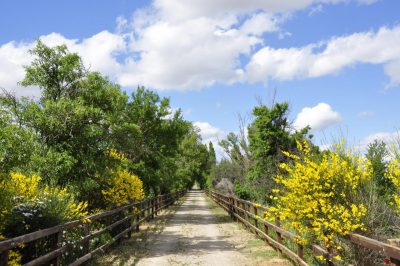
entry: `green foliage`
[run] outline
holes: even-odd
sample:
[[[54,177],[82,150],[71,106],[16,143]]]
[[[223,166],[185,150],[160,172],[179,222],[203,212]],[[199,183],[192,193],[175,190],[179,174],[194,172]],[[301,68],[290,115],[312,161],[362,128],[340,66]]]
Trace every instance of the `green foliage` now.
[[[279,163],[285,160],[282,151],[290,151],[296,149],[296,140],[306,136],[309,128],[306,128],[292,135],[288,116],[289,104],[284,102],[285,103],[276,103],[271,109],[265,105],[253,108],[253,114],[255,118],[254,122],[248,127],[249,137],[249,150],[252,156],[253,162],[249,175],[250,179],[268,178],[267,176],[271,170],[275,172]]]
[[[61,97],[71,98],[77,95],[81,89],[80,82],[85,75],[86,70],[84,68],[81,59],[77,53],[69,53],[66,45],[63,45],[52,48],[45,45],[39,40],[34,48],[30,52],[35,58],[30,66],[25,67],[26,77],[19,83],[24,86],[36,85],[43,89],[41,101],[51,100],[55,101]]]
[[[210,140],[208,147],[209,158],[208,163],[208,168],[210,169],[216,165],[216,155],[214,147],[212,142]]]
[[[234,192],[237,196],[238,197],[242,199],[247,200],[251,199],[251,193],[250,195],[249,190],[246,186],[246,184],[241,183],[237,181],[235,181],[234,186]]]
[[[261,202],[270,202],[269,196],[273,190],[277,185],[272,177],[279,171],[278,165],[289,160],[281,151],[297,152],[296,141],[305,139],[311,143],[312,136],[308,133],[310,129],[309,127],[304,128],[299,131],[294,131],[288,119],[289,104],[285,103],[277,103],[270,107],[263,105],[253,108],[254,121],[247,126],[248,137],[242,119],[240,119],[241,124],[239,133],[229,133],[226,138],[219,143],[223,149],[228,158],[223,160],[212,169],[209,184],[215,187],[222,180],[228,180],[233,184],[235,194],[244,198],[254,200]],[[318,153],[318,149],[314,146],[311,148]]]
[[[96,72],[90,72],[85,68],[79,55],[75,53],[70,53],[65,45],[50,48],[39,41],[31,51],[33,62],[25,68],[26,74],[20,85],[25,86],[38,86],[41,90],[40,100],[18,98],[4,90],[0,99],[0,237],[12,237],[48,227],[86,215],[88,211],[92,212],[108,209],[150,196],[191,187],[196,182],[203,186],[216,160],[213,146],[202,145],[200,135],[190,122],[184,120],[180,110],[172,113],[169,98],[161,98],[157,93],[139,87],[129,96],[116,84]],[[52,238],[41,242],[35,241],[19,250],[16,254],[22,254],[22,262],[38,256],[54,244]],[[66,234],[66,242],[80,240],[81,234],[72,230]],[[101,229],[106,225],[99,222],[96,226]],[[71,256],[80,255],[74,251]]]
[[[184,120],[180,111],[171,113],[169,98],[162,98],[157,94],[142,87],[137,88],[129,98],[118,86],[96,72],[90,72],[86,70],[79,55],[68,52],[66,46],[48,47],[38,40],[36,47],[30,51],[34,58],[31,65],[25,67],[26,75],[20,85],[27,86],[38,86],[42,92],[39,102],[26,99],[21,100],[9,95],[2,97],[0,123],[5,125],[0,132],[1,141],[6,144],[0,154],[3,158],[4,172],[19,168],[24,172],[38,173],[45,183],[69,187],[76,192],[81,200],[87,200],[92,209],[104,207],[104,198],[97,192],[106,188],[113,169],[124,168],[136,174],[142,179],[145,192],[155,194],[168,192],[175,189],[188,186],[214,164],[212,160],[207,164],[205,159],[208,155],[206,147],[201,144],[199,134],[193,136],[191,123]],[[119,151],[126,155],[128,160],[123,163],[110,159],[107,152],[112,149]],[[189,172],[178,169],[179,161],[196,160]],[[196,149],[197,158],[183,150],[184,145]],[[13,148],[20,146],[16,154]],[[201,169],[194,172],[193,166]],[[188,144],[190,137],[193,145]],[[182,171],[189,175],[183,176]],[[25,142],[22,146],[21,139]]]
[[[179,148],[179,152],[183,155],[178,158],[177,164],[178,170],[177,175],[180,179],[185,180],[182,187],[188,188],[193,186],[195,180],[199,184],[202,189],[206,183],[206,179],[208,172],[209,168],[209,152],[207,149],[206,145],[202,144],[200,140],[201,140],[198,134],[197,129],[191,127],[189,133],[185,137],[181,143]],[[189,178],[193,177],[194,179]]]
[[[371,162],[373,171],[373,181],[376,182],[380,195],[390,194],[393,190],[393,184],[390,179],[388,179],[385,175],[388,165],[387,159],[389,155],[389,151],[387,150],[386,145],[383,141],[375,140],[371,144],[370,142],[367,149],[366,158]]]
[[[309,129],[308,127],[296,132],[292,133],[290,124],[288,118],[289,104],[285,103],[277,103],[270,108],[264,105],[253,108],[253,114],[255,117],[253,123],[248,126],[249,137],[249,152],[251,153],[252,163],[248,173],[247,177],[253,184],[250,188],[255,194],[255,199],[262,201],[269,200],[268,196],[276,185],[273,176],[277,173],[279,164],[288,160],[282,153],[282,151],[296,151],[296,140],[300,140],[304,138],[309,138],[308,133]]]

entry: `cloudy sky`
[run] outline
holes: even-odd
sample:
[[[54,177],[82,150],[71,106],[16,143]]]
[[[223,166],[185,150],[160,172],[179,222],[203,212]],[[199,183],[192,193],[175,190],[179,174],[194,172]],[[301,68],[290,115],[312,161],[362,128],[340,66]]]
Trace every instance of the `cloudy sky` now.
[[[400,126],[400,1],[396,0],[173,0],[140,1],[136,0],[64,0],[60,1],[42,0],[1,0],[0,6],[0,87],[14,91],[20,96],[37,96],[41,93],[35,88],[21,88],[16,84],[24,77],[23,65],[28,65],[31,59],[27,52],[39,37],[49,46],[66,43],[70,50],[79,53],[87,66],[108,76],[129,92],[141,85],[156,90],[163,96],[170,97],[173,108],[182,108],[185,118],[194,122],[202,131],[204,141],[216,141],[228,132],[238,130],[238,116],[247,117],[249,122],[252,108],[259,103],[270,104],[272,100],[289,102],[291,107],[290,118],[295,128],[311,125],[317,145],[326,145],[343,135],[354,145],[364,145],[375,138],[388,139],[395,134]]]

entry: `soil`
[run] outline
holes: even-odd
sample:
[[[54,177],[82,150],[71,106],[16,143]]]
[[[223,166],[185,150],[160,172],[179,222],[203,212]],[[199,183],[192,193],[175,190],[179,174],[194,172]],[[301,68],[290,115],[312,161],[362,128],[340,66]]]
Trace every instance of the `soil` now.
[[[281,257],[277,252],[239,225],[232,221],[223,209],[217,206],[200,191],[189,191],[180,204],[167,210],[151,222],[141,228],[141,232],[124,241],[104,256],[92,261],[91,265],[137,265],[141,266],[160,265],[208,265],[212,266],[235,265],[257,265],[262,266],[275,265],[279,266],[292,265],[289,261]]]

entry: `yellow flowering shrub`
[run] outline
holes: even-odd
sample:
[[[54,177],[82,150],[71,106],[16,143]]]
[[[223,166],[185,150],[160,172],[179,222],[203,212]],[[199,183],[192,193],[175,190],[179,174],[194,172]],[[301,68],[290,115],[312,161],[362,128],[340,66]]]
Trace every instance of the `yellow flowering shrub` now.
[[[88,203],[86,202],[78,202],[72,194],[68,192],[66,188],[62,188],[52,187],[45,186],[43,190],[41,195],[46,198],[51,199],[50,202],[55,202],[62,203],[52,207],[57,211],[56,209],[60,207],[64,209],[59,210],[60,215],[62,213],[64,217],[62,218],[66,221],[82,218],[88,215],[88,209],[87,211]]]
[[[108,202],[117,206],[120,206],[128,204],[134,201],[142,200],[144,197],[142,181],[135,175],[132,174],[125,170],[118,170],[113,177],[110,184],[108,189],[102,191],[102,193]]]
[[[12,173],[0,183],[0,188],[2,204],[0,204],[0,231],[3,230],[5,216],[9,213],[13,206],[24,201],[33,199],[37,196],[39,191],[39,187],[40,177],[35,175],[30,176],[26,176],[20,173]]]
[[[0,240],[6,237],[13,237],[56,225],[63,222],[84,217],[88,214],[87,207],[87,202],[78,202],[73,194],[69,193],[67,189],[40,184],[41,178],[36,175],[29,176],[19,173],[10,173],[8,177],[3,179],[0,183],[0,197],[1,201],[0,208]],[[22,256],[25,246],[20,244],[17,249],[10,250],[9,255],[9,265],[21,265]]]
[[[4,181],[3,186],[5,189],[10,191],[18,195],[27,199],[31,199],[35,198],[38,194],[39,190],[39,184],[41,179],[38,175],[27,176],[20,173],[11,173],[10,175],[10,179],[6,181]]]
[[[385,173],[385,177],[392,181],[396,191],[397,192],[393,194],[393,198],[394,204],[397,208],[399,211],[400,209],[400,169],[399,160],[397,159],[392,159],[389,163],[387,169]]]
[[[362,183],[372,179],[372,170],[370,164],[366,159],[343,152],[326,152],[320,160],[313,159],[309,149],[309,145],[307,141],[297,144],[301,154],[301,156],[285,153],[287,157],[292,158],[291,162],[279,164],[283,173],[275,177],[276,182],[280,185],[282,189],[275,189],[272,198],[275,204],[265,215],[268,220],[280,219],[284,227],[294,229],[299,236],[298,243],[318,242],[330,250],[341,250],[338,237],[347,235],[352,231],[359,230],[364,228],[362,220],[366,213],[366,208],[362,205],[357,205],[352,201],[352,197]],[[340,261],[340,255],[335,258]]]
[[[87,202],[77,202],[74,196],[68,192],[66,188],[52,187],[45,185],[40,185],[41,178],[39,176],[35,175],[28,176],[20,173],[11,173],[7,179],[3,180],[0,184],[0,190],[3,195],[7,195],[3,200],[3,204],[0,205],[0,231],[4,230],[4,225],[7,215],[11,212],[13,208],[22,204],[25,206],[37,206],[43,209],[46,209],[46,212],[54,216],[58,216],[61,222],[83,217],[87,215]],[[25,229],[29,231],[29,224],[26,224]]]

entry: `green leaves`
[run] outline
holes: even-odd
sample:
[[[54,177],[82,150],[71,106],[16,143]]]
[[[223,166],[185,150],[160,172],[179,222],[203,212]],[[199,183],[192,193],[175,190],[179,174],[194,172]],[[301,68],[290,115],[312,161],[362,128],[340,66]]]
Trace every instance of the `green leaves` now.
[[[79,92],[81,79],[85,76],[86,71],[78,54],[74,53],[69,53],[65,45],[57,46],[54,48],[47,47],[39,39],[35,48],[30,51],[30,52],[35,58],[30,66],[25,66],[26,73],[25,78],[19,83],[23,86],[39,86],[42,90],[42,96],[41,101],[49,100],[56,100],[63,96],[70,97],[76,96]]]
[[[31,65],[25,67],[26,75],[20,84],[24,86],[38,86],[42,92],[40,100],[17,99],[11,95],[7,94],[0,98],[0,146],[0,165],[6,174],[13,170],[18,170],[24,173],[38,173],[42,178],[42,182],[55,186],[67,186],[77,194],[80,200],[88,200],[91,208],[101,208],[105,206],[104,198],[99,191],[105,188],[109,181],[113,172],[117,170],[128,170],[141,178],[147,193],[159,194],[191,186],[196,178],[201,184],[215,161],[215,151],[210,159],[206,146],[201,143],[200,136],[195,132],[191,123],[184,120],[180,111],[172,112],[168,98],[162,98],[156,93],[139,86],[129,98],[119,85],[111,82],[99,73],[86,71],[78,54],[70,53],[65,45],[52,48],[45,45],[39,40],[35,48],[30,51],[33,57]],[[111,149],[121,153],[127,159],[122,161],[109,157]]]

